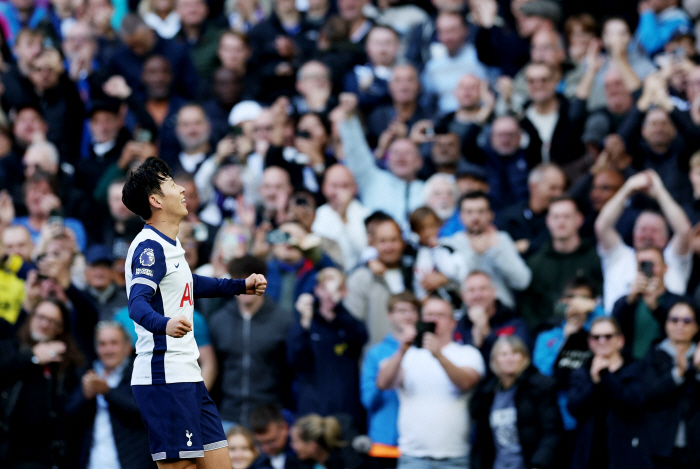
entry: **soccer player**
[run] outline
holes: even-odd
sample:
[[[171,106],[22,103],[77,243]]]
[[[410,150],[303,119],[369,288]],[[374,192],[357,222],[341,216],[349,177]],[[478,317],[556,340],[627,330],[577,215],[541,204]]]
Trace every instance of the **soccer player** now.
[[[204,385],[197,359],[199,354],[193,334],[193,302],[195,298],[249,294],[262,295],[268,283],[262,274],[253,274],[245,279],[213,279],[192,274],[185,259],[185,252],[177,238],[180,221],[188,214],[183,186],[175,185],[168,164],[152,156],[130,174],[124,187],[122,199],[126,207],[146,220],[146,224],[130,246],[126,262],[126,285],[129,298],[129,314],[135,323],[138,336],[132,381],[132,391],[149,434],[151,456],[161,469],[230,469],[231,465],[228,453],[226,439],[218,412]]]

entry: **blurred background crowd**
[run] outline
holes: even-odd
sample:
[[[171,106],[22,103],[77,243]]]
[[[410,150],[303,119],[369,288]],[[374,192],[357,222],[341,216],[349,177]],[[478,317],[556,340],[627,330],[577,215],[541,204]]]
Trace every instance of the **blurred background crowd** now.
[[[0,8],[0,467],[16,469],[140,469],[154,466],[130,386],[135,332],[128,314],[123,274],[127,249],[144,222],[125,208],[120,197],[127,173],[152,155],[167,161],[186,196],[189,213],[178,234],[192,272],[222,278],[264,273],[269,281],[266,295],[196,300],[194,327],[204,382],[217,403],[228,437],[233,469],[460,468],[487,469],[700,468],[700,354],[696,303],[700,300],[700,64],[697,41],[699,0],[2,0]]]

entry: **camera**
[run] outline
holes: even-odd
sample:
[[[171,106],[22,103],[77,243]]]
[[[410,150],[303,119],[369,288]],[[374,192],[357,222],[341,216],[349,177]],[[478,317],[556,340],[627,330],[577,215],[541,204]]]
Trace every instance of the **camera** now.
[[[433,333],[435,332],[435,328],[436,324],[433,322],[428,322],[418,321],[416,324],[416,329],[417,333],[414,342],[414,346],[418,348],[422,348],[423,337],[426,332]]]
[[[639,267],[641,272],[648,278],[654,277],[653,276],[654,264],[650,261],[641,261]]]
[[[273,245],[286,244],[290,240],[291,236],[290,234],[280,230],[276,229],[271,231],[266,235],[266,239],[269,244]]]

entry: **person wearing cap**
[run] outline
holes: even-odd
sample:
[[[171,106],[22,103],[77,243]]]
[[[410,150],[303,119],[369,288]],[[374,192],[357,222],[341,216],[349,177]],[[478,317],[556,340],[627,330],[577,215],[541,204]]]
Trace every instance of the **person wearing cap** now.
[[[89,247],[85,254],[86,266],[85,275],[87,283],[86,293],[93,299],[97,308],[99,320],[111,320],[118,310],[128,305],[128,300],[125,289],[117,287],[113,280],[114,274],[113,266],[114,260],[111,249],[104,245],[98,245],[96,244]]]
[[[648,55],[652,56],[661,51],[666,43],[670,40],[675,32],[682,28],[692,28],[690,19],[685,11],[679,5],[679,0],[647,0],[640,2],[639,7],[640,12],[639,21],[635,35],[635,39]]]
[[[486,65],[499,67],[506,76],[513,77],[530,60],[530,39],[536,31],[544,29],[555,29],[561,18],[561,7],[560,2],[552,0],[532,0],[525,2],[512,2],[511,8],[515,23],[510,24],[498,15],[498,5],[496,0],[486,0],[475,4],[474,21],[479,27],[475,42],[479,60]]]

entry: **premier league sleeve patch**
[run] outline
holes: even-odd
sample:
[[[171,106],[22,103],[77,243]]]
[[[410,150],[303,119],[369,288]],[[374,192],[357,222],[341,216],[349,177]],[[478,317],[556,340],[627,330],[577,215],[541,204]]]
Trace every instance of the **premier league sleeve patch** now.
[[[147,248],[140,254],[139,258],[140,264],[144,267],[149,267],[155,265],[155,256],[152,248]]]

